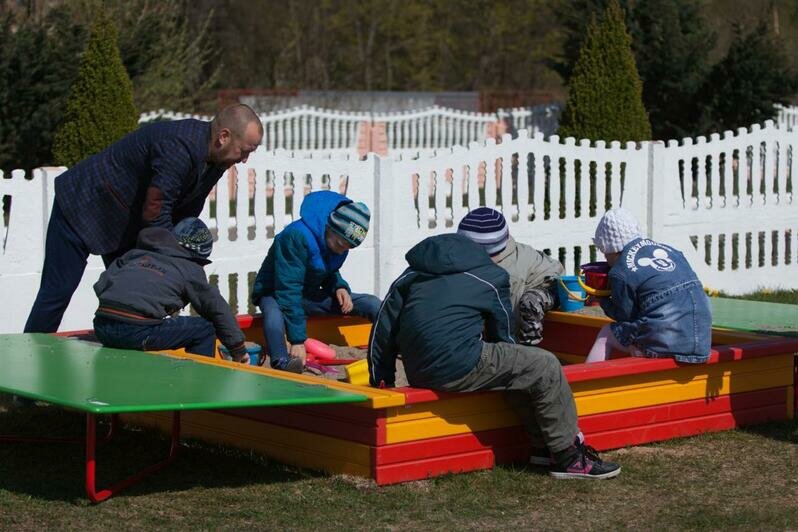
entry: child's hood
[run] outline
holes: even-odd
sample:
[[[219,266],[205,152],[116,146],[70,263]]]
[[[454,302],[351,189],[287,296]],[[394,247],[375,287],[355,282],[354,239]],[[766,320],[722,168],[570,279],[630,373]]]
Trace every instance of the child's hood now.
[[[452,233],[429,237],[417,244],[409,250],[405,257],[408,263],[413,270],[439,275],[466,272],[482,266],[493,265],[493,262],[482,246],[462,235]]]
[[[202,265],[209,264],[211,261],[198,256],[180,245],[175,237],[170,230],[162,227],[151,227],[140,230],[136,248],[154,252],[171,257],[180,258],[194,261]]]
[[[325,232],[328,219],[331,213],[340,205],[353,202],[342,194],[330,191],[318,191],[306,195],[300,209],[300,215],[301,219],[314,236],[321,249],[326,249],[325,236]]]

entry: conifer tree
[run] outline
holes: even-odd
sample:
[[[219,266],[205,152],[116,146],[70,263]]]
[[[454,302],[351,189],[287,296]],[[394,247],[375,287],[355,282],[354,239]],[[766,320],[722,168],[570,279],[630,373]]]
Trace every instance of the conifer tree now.
[[[585,138],[593,140],[643,141],[651,139],[651,127],[642,100],[642,87],[631,48],[631,39],[624,23],[624,14],[617,0],[611,0],[600,24],[593,18],[588,26],[587,33],[568,85],[569,93],[559,133],[561,137],[573,136],[579,139]]]
[[[123,64],[117,43],[116,25],[100,9],[92,28],[91,36],[81,62],[77,78],[71,88],[63,121],[56,134],[52,153],[59,164],[70,166],[99,151],[137,127],[138,114],[133,102],[132,84]]]
[[[705,104],[701,124],[704,133],[718,132],[747,126],[773,118],[776,114],[775,103],[784,103],[798,88],[798,77],[790,70],[782,43],[765,23],[760,23],[757,28],[746,34],[740,26],[735,26],[735,34],[726,56],[712,68],[703,88],[701,99]]]
[[[633,14],[629,19],[629,26],[632,36],[637,68],[643,83],[643,102],[648,112],[654,138],[664,140],[695,136],[699,134],[699,125],[696,119],[702,106],[697,96],[711,68],[709,56],[715,45],[716,37],[703,13],[704,4],[695,0],[639,0],[635,3]]]

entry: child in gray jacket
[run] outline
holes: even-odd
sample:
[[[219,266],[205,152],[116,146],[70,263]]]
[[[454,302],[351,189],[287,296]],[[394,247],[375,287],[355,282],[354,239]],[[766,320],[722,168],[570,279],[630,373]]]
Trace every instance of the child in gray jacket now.
[[[213,242],[210,232],[205,224],[197,218],[185,218],[175,225],[173,232],[161,227],[144,228],[139,234],[137,246],[112,263],[93,287],[100,301],[94,320],[95,335],[106,346],[126,349],[153,350],[185,348],[188,352],[208,356],[215,356],[217,335],[235,361],[249,363],[249,358],[244,343],[245,337],[227,303],[216,288],[209,284],[203,266],[208,264]],[[199,316],[176,316],[177,312],[188,304],[192,304]]]
[[[556,260],[528,245],[516,242],[510,235],[508,226],[502,213],[494,209],[486,207],[480,207],[471,211],[461,220],[457,232],[482,245],[495,264],[506,270],[510,277],[510,295],[515,326],[512,334],[520,344],[535,345],[541,342],[543,337],[543,322],[546,313],[558,305],[556,286],[557,279],[564,273],[563,266]]]

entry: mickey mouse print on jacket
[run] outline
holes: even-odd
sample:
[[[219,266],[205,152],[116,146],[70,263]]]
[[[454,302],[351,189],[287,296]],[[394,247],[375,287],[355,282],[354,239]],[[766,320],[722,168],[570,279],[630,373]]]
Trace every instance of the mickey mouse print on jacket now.
[[[623,249],[618,260],[609,272],[611,296],[600,300],[603,311],[617,323],[611,324],[612,332],[623,346],[633,345],[647,357],[674,357],[678,362],[695,363],[706,362],[710,355],[711,343],[711,313],[709,301],[697,276],[681,252],[667,245],[644,238],[637,238],[628,243]]]

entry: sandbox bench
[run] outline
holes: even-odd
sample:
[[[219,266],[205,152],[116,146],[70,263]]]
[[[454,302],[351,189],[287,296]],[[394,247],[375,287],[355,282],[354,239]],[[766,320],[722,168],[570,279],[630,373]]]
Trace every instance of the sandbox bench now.
[[[455,394],[412,388],[379,389],[334,382],[328,386],[367,397],[362,403],[195,411],[185,413],[184,428],[192,437],[254,450],[285,463],[336,473],[344,473],[369,478],[381,485],[426,478],[443,474],[489,468],[496,464],[529,460],[537,443],[529,441],[516,415],[499,392]],[[587,365],[582,363],[600,327],[610,320],[554,311],[547,316],[543,347],[558,354],[575,396],[580,426],[590,444],[600,450],[653,442],[770,421],[792,419],[794,406],[794,355],[798,350],[798,338],[770,337],[747,332],[713,329],[713,350],[709,364],[679,365],[671,359],[622,358]],[[365,346],[371,325],[357,318],[319,318],[309,321],[309,336],[340,345]],[[262,343],[260,317],[241,316],[238,321],[251,341]],[[170,420],[157,412],[128,416],[135,423],[168,428]],[[286,377],[299,383],[314,382],[314,377],[295,375]],[[271,374],[273,370],[256,367],[246,370]]]
[[[365,397],[354,392],[331,389],[318,383],[299,383],[261,374],[239,370],[240,364],[220,360],[210,365],[190,356],[156,354],[105,348],[93,343],[46,334],[0,334],[0,391],[86,412],[86,454],[85,483],[87,496],[93,503],[103,501],[165,466],[175,459],[181,432],[181,411],[204,409],[218,409],[340,403],[363,401]],[[172,442],[169,455],[166,459],[103,490],[96,490],[96,415],[109,413],[112,417],[110,437],[114,432],[118,415],[142,412],[169,412]],[[33,441],[27,437],[4,435],[1,441]],[[40,441],[60,441],[41,437]]]

